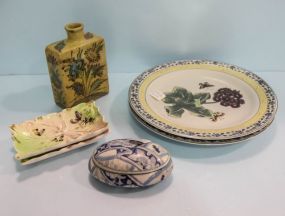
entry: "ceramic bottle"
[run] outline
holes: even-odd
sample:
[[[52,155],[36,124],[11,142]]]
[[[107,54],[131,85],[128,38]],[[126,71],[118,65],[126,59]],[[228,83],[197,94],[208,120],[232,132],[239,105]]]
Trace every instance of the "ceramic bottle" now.
[[[79,23],[71,23],[64,26],[67,33],[67,38],[63,40],[48,45],[45,50],[49,72],[55,103],[62,108],[71,107],[79,103],[94,100],[108,93],[109,89],[104,38],[89,32],[84,33],[83,28],[83,24]]]

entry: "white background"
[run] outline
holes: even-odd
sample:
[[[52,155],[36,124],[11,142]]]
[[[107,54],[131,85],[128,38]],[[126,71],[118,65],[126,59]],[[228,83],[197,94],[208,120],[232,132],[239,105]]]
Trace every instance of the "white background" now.
[[[33,0],[0,0],[0,99],[0,215],[14,216],[64,216],[93,215],[108,216],[147,216],[177,216],[285,216],[285,147],[284,143],[285,113],[284,107],[285,89],[284,83],[285,77],[285,23],[285,0],[279,0],[140,0],[80,0],[51,0],[47,1]],[[65,37],[64,24],[74,21],[82,21],[88,31],[95,32],[104,36],[106,40],[111,89],[109,95],[98,100],[97,104],[109,122],[111,131],[105,141],[118,138],[147,138],[162,145],[169,150],[174,162],[174,168],[172,176],[164,182],[145,190],[121,190],[108,187],[93,180],[89,175],[87,167],[88,160],[95,147],[103,142],[56,157],[28,167],[22,167],[13,158],[15,153],[12,146],[8,125],[60,110],[54,103],[43,50],[47,44]],[[256,72],[270,84],[279,98],[279,110],[273,124],[263,133],[252,140],[235,145],[213,148],[205,148],[182,144],[162,138],[143,128],[132,118],[128,109],[127,94],[130,83],[141,72],[157,64],[178,59],[193,59],[191,58],[216,60],[235,64]],[[5,74],[18,74],[18,76],[6,76]]]
[[[1,28],[0,41],[0,74],[47,74],[47,68],[44,53],[45,46],[50,43],[66,37],[64,27],[65,23],[77,21],[84,22],[86,31],[90,31],[104,36],[106,40],[108,62],[110,73],[127,72],[141,72],[155,65],[178,59],[210,59],[235,64],[253,71],[280,71],[285,70],[285,29],[284,25],[285,15],[285,0],[279,0],[147,0],[106,0],[102,1],[96,0],[51,0],[47,1],[37,0],[0,0],[0,24]]]
[[[252,216],[285,216],[285,159],[284,154],[285,150],[284,139],[285,117],[284,105],[285,90],[284,81],[285,73],[271,72],[259,73],[273,87],[280,99],[280,108],[273,124],[263,133],[251,140],[234,145],[218,147],[201,147],[174,142],[157,135],[144,128],[132,118],[128,108],[127,97],[129,84],[139,74],[135,73],[110,73],[111,94],[97,100],[97,104],[109,123],[111,131],[107,137],[96,144],[70,152],[30,166],[23,167],[13,159],[15,153],[7,126],[13,123],[21,122],[34,117],[59,110],[53,102],[48,75],[32,76],[2,76],[0,80],[0,86],[8,91],[0,93],[0,111],[1,115],[0,134],[0,215],[15,216],[79,216],[115,216]],[[145,138],[158,143],[168,149],[173,158],[174,166],[172,176],[164,182],[144,190],[122,190],[103,185],[89,176],[88,161],[95,147],[110,139],[127,138]]]

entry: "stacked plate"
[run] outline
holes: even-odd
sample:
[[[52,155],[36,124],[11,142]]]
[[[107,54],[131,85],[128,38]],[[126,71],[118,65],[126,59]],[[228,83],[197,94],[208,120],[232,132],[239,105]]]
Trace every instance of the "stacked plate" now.
[[[130,109],[136,119],[143,125],[155,133],[174,140],[188,143],[206,145],[219,145],[236,143],[253,137],[261,133],[273,122],[275,114],[277,110],[277,98],[270,86],[261,78],[251,72],[236,66],[214,61],[198,60],[178,61],[157,66],[143,73],[134,80],[131,85],[129,91],[129,101]]]

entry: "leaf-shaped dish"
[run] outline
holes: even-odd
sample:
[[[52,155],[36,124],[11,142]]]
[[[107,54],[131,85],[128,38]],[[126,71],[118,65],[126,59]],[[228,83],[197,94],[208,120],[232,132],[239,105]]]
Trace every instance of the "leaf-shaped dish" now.
[[[99,111],[94,102],[90,102],[88,103],[82,103],[72,108],[65,109],[58,113],[53,113],[43,116],[37,117],[36,119],[23,122],[19,124],[14,124],[10,127],[12,135],[12,139],[14,143],[14,147],[16,151],[16,159],[27,165],[29,160],[37,161],[80,147],[84,145],[91,144],[90,142],[82,142],[88,140],[90,141],[96,139],[96,140],[108,131],[108,123],[104,121],[102,116]],[[76,144],[79,147],[75,147]]]
[[[129,89],[129,104],[137,116],[152,127],[171,135],[190,139],[207,140],[226,140],[245,137],[267,128],[274,119],[275,114],[277,110],[277,98],[271,87],[261,78],[251,72],[236,66],[215,61],[199,60],[186,60],[184,61],[177,61],[157,66],[143,73],[134,80]]]

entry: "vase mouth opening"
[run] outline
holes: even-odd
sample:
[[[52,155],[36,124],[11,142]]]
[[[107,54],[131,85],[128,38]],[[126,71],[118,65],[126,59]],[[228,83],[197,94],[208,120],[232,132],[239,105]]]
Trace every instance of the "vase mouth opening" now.
[[[65,30],[68,32],[75,32],[82,31],[84,26],[82,23],[70,23],[66,25],[65,26]]]

